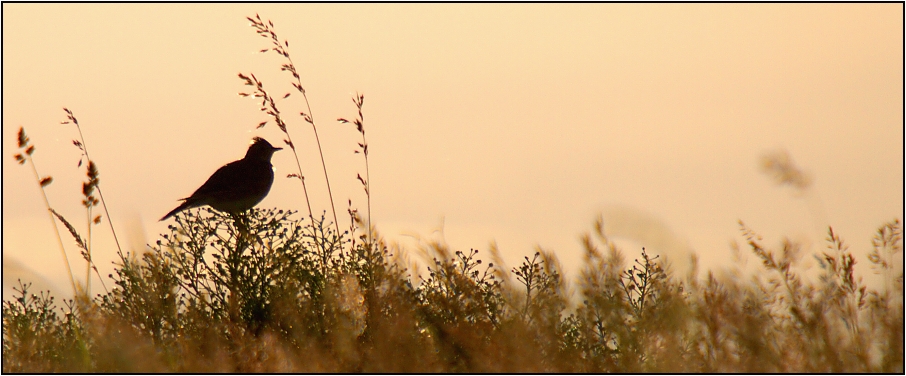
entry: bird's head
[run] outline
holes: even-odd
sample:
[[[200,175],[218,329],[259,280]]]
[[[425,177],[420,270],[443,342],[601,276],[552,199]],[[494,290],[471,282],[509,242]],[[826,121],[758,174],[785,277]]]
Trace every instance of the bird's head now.
[[[266,140],[260,137],[254,137],[245,157],[247,159],[270,161],[270,160],[274,152],[283,149],[278,147],[274,147]]]

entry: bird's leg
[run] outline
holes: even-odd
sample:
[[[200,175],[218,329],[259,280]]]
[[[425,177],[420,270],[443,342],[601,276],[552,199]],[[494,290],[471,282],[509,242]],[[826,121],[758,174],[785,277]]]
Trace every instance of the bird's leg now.
[[[230,215],[233,219],[234,225],[238,231],[238,235],[237,242],[241,238],[246,241],[249,234],[248,218],[245,212],[243,213],[232,213],[231,211]]]
[[[229,213],[233,219],[235,228],[238,230],[238,234],[242,239],[246,247],[252,244],[254,240],[256,240],[263,245],[263,243],[258,235],[255,233],[255,239],[252,239],[252,235],[250,226],[251,224],[251,215],[250,211],[246,211],[238,213]],[[255,209],[248,209],[253,210]]]
[[[228,258],[228,267],[230,274],[230,302],[229,300],[230,317],[233,322],[239,322],[241,319],[239,311],[240,301],[239,290],[240,278],[242,277],[240,272],[243,268],[239,265],[242,259],[242,255],[248,246],[247,238],[249,233],[248,226],[243,219],[242,215],[230,212],[229,215],[233,220],[233,224],[236,231],[235,240],[236,238],[235,246]]]

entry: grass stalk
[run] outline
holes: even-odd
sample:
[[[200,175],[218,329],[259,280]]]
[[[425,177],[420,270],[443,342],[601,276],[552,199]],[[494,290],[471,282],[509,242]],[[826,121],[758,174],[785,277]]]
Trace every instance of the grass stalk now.
[[[56,222],[53,216],[53,210],[50,205],[46,193],[44,189],[47,185],[51,184],[53,180],[51,176],[41,178],[37,170],[32,157],[35,147],[29,144],[29,139],[25,133],[24,127],[20,127],[18,134],[18,148],[24,152],[15,155],[15,157],[20,164],[24,164],[28,162],[32,169],[36,181],[39,185],[48,215],[51,221],[58,244],[69,278],[73,290],[73,294],[76,294],[76,287],[74,278],[70,264],[68,260]]]
[[[357,154],[361,153],[364,157],[366,170],[366,177],[363,179],[360,174],[356,177],[362,184],[366,194],[367,206],[367,236],[368,244],[372,244],[373,241],[371,215],[371,199],[369,159],[368,157],[369,153],[368,145],[365,136],[363,110],[364,98],[364,94],[357,94],[353,99],[358,111],[358,117],[352,122],[356,126],[357,130],[362,136],[362,142],[358,144],[359,148],[354,152]],[[342,118],[336,119],[341,123],[349,123],[349,120]]]
[[[287,59],[288,63],[282,65],[281,70],[290,72],[296,81],[292,84],[302,95],[306,105],[306,112],[300,113],[304,120],[312,126],[318,148],[327,187],[335,227],[338,234],[340,233],[332,191],[330,184],[325,160],[316,125],[305,89],[302,85],[300,77],[287,49],[289,45],[288,39],[281,43],[273,29],[273,22],[268,20],[266,23],[256,14],[255,18],[247,17],[260,36],[270,39],[274,45],[273,48],[261,50],[261,52],[266,52],[272,50]],[[283,98],[287,98],[291,94],[287,93]],[[288,134],[285,129],[284,132]]]
[[[302,174],[301,165],[298,154],[287,128],[286,124],[281,115],[280,111],[277,107],[274,98],[265,90],[262,82],[253,74],[245,75],[239,72],[238,77],[243,80],[246,86],[251,86],[255,88],[254,94],[240,92],[239,95],[245,97],[253,96],[262,100],[260,110],[273,118],[278,127],[287,137],[284,142],[292,151],[297,166],[298,174],[293,173],[286,176],[289,178],[297,178],[301,181],[308,210],[310,219],[314,222],[313,212],[311,206],[304,175]],[[263,128],[269,121],[265,121],[259,124],[257,128]]]
[[[120,257],[123,257],[122,248],[118,239],[118,237],[113,226],[113,222],[108,209],[101,189],[98,182],[96,186],[100,200],[101,206],[104,210],[104,214],[108,219],[108,223],[116,245],[117,247],[117,252]],[[66,112],[68,120],[62,122],[62,124],[66,124],[73,123],[76,127],[79,133],[80,138],[80,142],[75,144],[79,149],[83,151],[87,160],[91,161],[87,148],[87,145],[84,140],[79,123],[73,113],[69,109],[64,107],[64,111]],[[79,164],[81,166],[81,159]]]

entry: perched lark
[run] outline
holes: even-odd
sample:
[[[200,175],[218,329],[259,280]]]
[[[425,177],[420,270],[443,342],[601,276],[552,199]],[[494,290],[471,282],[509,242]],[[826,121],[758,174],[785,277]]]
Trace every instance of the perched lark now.
[[[271,158],[274,152],[283,148],[274,147],[263,138],[255,137],[244,158],[225,165],[220,168],[199,188],[189,197],[182,199],[184,202],[161,218],[161,222],[185,209],[207,205],[217,210],[232,213],[239,213],[250,209],[263,200],[268,193],[274,180],[274,173],[271,163]]]

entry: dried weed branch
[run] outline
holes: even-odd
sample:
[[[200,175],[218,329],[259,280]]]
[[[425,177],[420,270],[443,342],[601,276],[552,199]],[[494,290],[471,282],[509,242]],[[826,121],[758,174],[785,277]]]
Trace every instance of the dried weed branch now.
[[[32,167],[32,171],[41,191],[44,202],[57,239],[58,244],[74,294],[76,293],[76,287],[73,273],[67,257],[65,251],[60,234],[53,216],[54,212],[49,203],[45,189],[49,185],[54,181],[51,176],[40,177],[35,166],[32,155],[35,150],[35,146],[31,145],[28,137],[25,132],[23,127],[20,127],[17,137],[17,145],[21,152],[14,155],[19,164],[24,164],[27,162]]]

